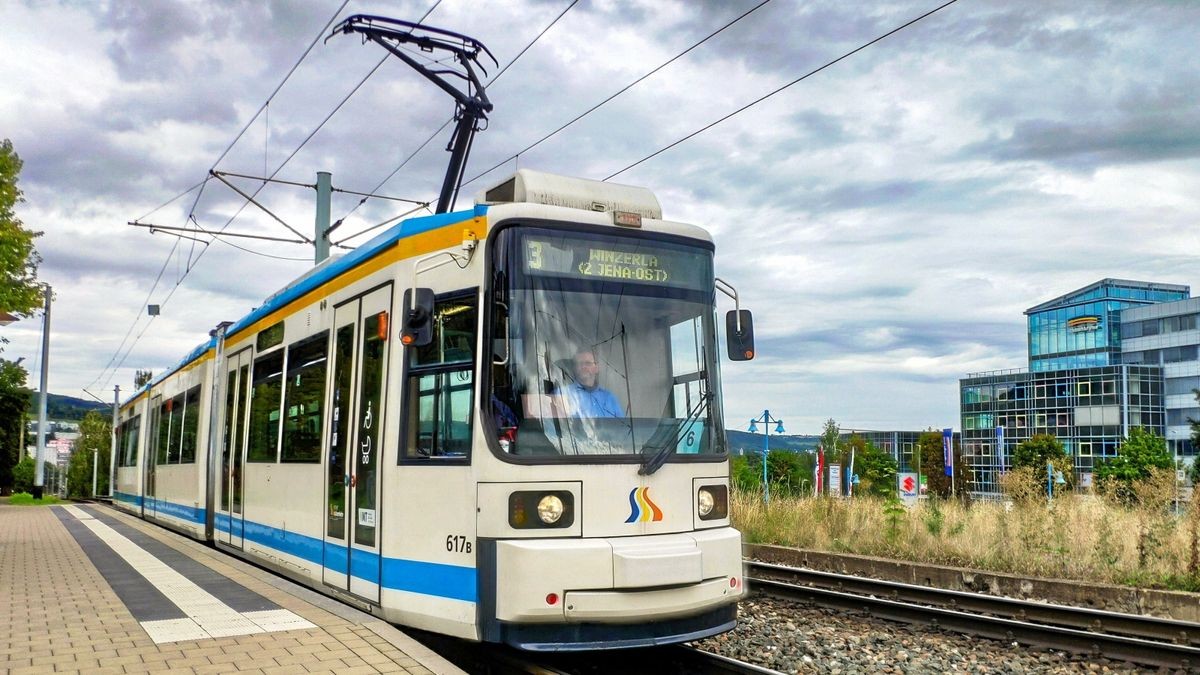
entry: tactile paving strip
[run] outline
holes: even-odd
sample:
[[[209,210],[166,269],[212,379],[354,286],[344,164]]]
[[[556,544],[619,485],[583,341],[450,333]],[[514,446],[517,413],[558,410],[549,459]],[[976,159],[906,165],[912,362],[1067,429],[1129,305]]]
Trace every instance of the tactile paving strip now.
[[[137,587],[137,592],[118,594],[154,641],[160,643],[310,628],[316,627],[296,614],[281,608],[238,611],[109,525],[80,508],[68,505],[59,507],[61,519],[73,518],[104,545],[98,547],[92,542],[83,547],[114,590],[121,586],[128,590]],[[136,607],[129,604],[131,599],[135,602],[171,603],[175,611],[162,607]],[[161,615],[165,611],[169,618],[143,619],[156,612]],[[77,528],[67,527],[84,546]],[[122,560],[126,565],[115,565],[105,556]],[[141,587],[148,584],[153,593]],[[141,583],[130,575],[141,576]]]

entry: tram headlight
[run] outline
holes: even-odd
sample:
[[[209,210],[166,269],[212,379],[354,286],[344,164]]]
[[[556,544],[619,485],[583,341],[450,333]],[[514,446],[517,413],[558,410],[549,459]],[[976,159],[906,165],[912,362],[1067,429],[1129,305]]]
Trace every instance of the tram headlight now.
[[[574,521],[574,505],[572,492],[564,490],[554,490],[552,491],[521,491],[511,493],[509,497],[508,521],[510,526],[516,529],[562,528],[572,527]]]
[[[728,488],[724,485],[710,485],[699,488],[697,495],[697,512],[700,520],[714,520],[727,518],[728,512]]]
[[[564,512],[564,505],[561,499],[557,495],[549,494],[544,496],[539,500],[537,508],[538,515],[541,521],[548,525],[552,525],[558,521],[562,516]]]

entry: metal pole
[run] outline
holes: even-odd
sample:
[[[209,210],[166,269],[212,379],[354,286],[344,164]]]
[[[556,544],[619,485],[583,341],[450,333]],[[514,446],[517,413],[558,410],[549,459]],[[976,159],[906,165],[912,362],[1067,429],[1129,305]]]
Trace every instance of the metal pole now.
[[[41,361],[40,390],[35,475],[33,490],[33,497],[40,500],[43,496],[44,490],[44,468],[47,407],[48,354],[49,346],[49,335],[51,315],[51,288],[49,284],[43,284],[44,298],[44,314]]]
[[[91,496],[95,498],[97,491],[98,467],[98,449],[93,449],[93,466],[92,487]]]
[[[314,244],[315,248],[314,263],[318,264],[329,257],[330,247],[329,235],[331,204],[331,173],[322,171],[317,173],[317,181],[316,185],[317,193],[316,213],[314,231]]]
[[[769,505],[769,494],[768,471],[767,466],[769,451],[769,418],[769,411],[764,410],[763,418],[764,430],[764,438],[763,461],[762,459],[763,470],[764,503]]]
[[[116,463],[116,458],[118,450],[118,439],[117,435],[119,411],[119,385],[114,385],[114,392],[113,413],[112,426],[112,436],[110,458],[110,467],[108,493],[110,499],[114,498]]]

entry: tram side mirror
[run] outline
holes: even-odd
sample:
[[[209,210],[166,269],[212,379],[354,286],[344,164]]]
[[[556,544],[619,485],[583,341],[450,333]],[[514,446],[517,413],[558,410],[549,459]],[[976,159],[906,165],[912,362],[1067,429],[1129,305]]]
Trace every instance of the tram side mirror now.
[[[728,356],[731,361],[745,361],[753,359],[755,353],[752,315],[749,310],[732,310],[726,313],[726,332]]]
[[[406,346],[426,346],[432,341],[432,323],[434,307],[434,292],[428,288],[407,289],[404,294],[404,321],[400,334],[401,343]]]

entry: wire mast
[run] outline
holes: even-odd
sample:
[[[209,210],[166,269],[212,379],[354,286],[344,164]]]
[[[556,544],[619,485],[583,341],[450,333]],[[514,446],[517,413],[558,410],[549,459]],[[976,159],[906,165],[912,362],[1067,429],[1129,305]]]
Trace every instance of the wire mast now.
[[[477,70],[486,75],[486,70],[477,61],[481,51],[498,66],[498,62],[489,50],[478,40],[458,33],[405,21],[378,16],[360,14],[349,17],[335,28],[331,35],[361,33],[364,39],[378,43],[454,98],[456,102],[456,127],[447,149],[451,154],[435,213],[446,213],[454,206],[475,132],[485,129],[486,114],[493,109]],[[438,63],[422,64],[399,47],[404,44],[412,44],[424,52],[439,50],[450,52],[463,71],[447,68]],[[451,77],[464,81],[466,86],[464,91]]]

